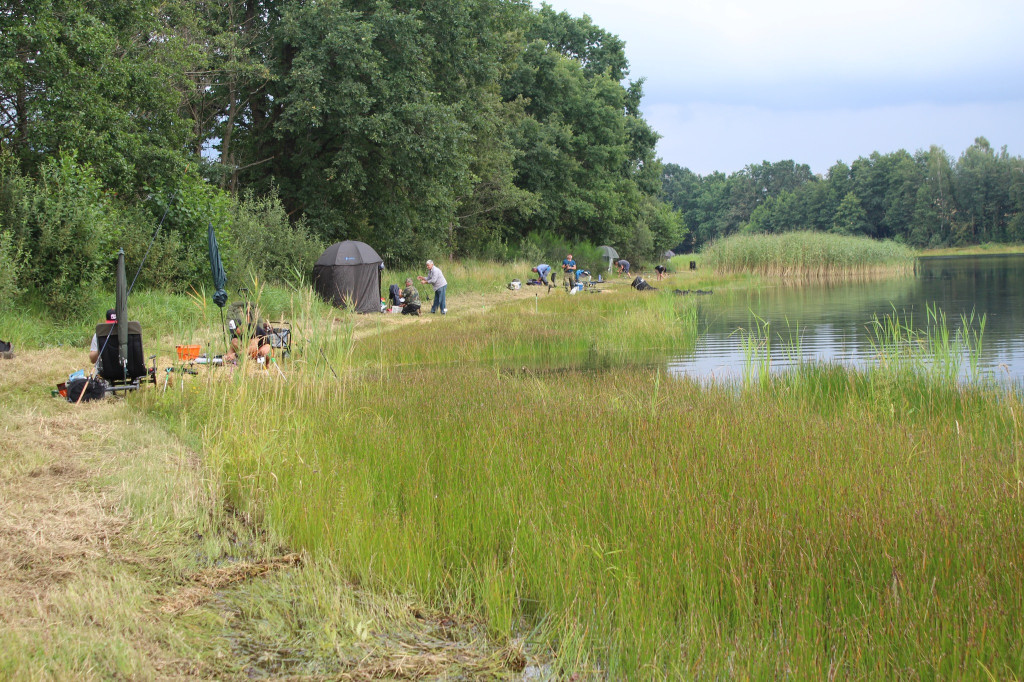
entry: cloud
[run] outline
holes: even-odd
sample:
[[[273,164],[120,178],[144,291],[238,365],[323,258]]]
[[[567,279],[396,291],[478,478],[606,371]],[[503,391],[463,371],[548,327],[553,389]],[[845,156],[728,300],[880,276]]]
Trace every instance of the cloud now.
[[[1024,103],[997,105],[968,103],[956,105],[911,105],[805,111],[782,111],[750,105],[739,106],[711,104],[679,105],[672,104],[654,105],[645,108],[645,115],[654,128],[664,134],[657,151],[664,158],[704,175],[714,171],[733,172],[749,164],[787,159],[809,164],[814,172],[823,173],[837,161],[851,162],[874,151],[886,154],[902,148],[912,153],[936,145],[956,157],[979,136],[985,136],[996,147],[1015,142],[1016,151],[1020,151],[1019,121],[1024,120]]]
[[[553,7],[576,16],[587,14],[603,28],[625,39],[631,79],[645,78],[643,113],[663,137],[658,149],[663,158],[700,172],[732,171],[763,160],[794,159],[822,172],[839,158],[848,162],[874,151],[914,150],[936,144],[957,155],[982,134],[996,146],[1007,144],[1013,154],[1024,149],[1024,43],[1019,34],[1024,22],[1024,2],[1017,0],[859,0],[855,3],[824,0],[629,0],[552,0]]]
[[[1024,22],[1024,2],[941,0],[930,2],[902,0],[861,0],[855,3],[790,0],[775,2],[743,0],[690,0],[686,2],[636,0],[626,3],[603,0],[561,0],[554,6],[576,15],[588,13],[598,24],[626,40],[632,78],[646,77],[648,92],[660,95],[672,91],[695,100],[733,102],[743,99],[774,103],[790,99],[835,101],[847,105],[860,100],[899,102],[980,98],[1003,101],[1024,98],[1024,43],[1018,33]]]

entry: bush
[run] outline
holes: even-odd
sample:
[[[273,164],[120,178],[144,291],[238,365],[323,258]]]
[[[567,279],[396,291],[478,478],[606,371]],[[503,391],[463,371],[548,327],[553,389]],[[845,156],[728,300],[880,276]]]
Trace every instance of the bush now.
[[[217,188],[195,175],[185,174],[178,178],[174,186],[161,188],[153,192],[149,206],[152,218],[145,231],[139,228],[135,241],[143,240],[147,247],[153,234],[142,234],[163,219],[164,223],[153,249],[170,255],[177,267],[168,267],[162,280],[153,283],[171,291],[185,291],[191,286],[210,281],[207,232],[210,224],[216,227],[230,223],[236,202],[230,194]],[[222,256],[232,253],[231,241],[218,231]],[[161,267],[147,259],[146,268]]]
[[[532,232],[523,239],[519,246],[518,259],[524,261],[535,264],[543,262],[548,263],[556,273],[560,273],[560,264],[567,254],[572,253],[579,269],[586,269],[595,273],[604,271],[607,267],[607,260],[602,255],[598,248],[586,241],[573,243],[548,231],[542,232]]]
[[[0,226],[0,312],[9,310],[13,307],[15,300],[24,292],[19,286],[19,278],[23,263],[23,252],[15,245],[13,230],[7,230]]]
[[[0,265],[5,271],[2,295],[7,305],[25,288],[30,288],[56,319],[67,319],[89,304],[112,253],[110,238],[115,232],[117,209],[109,203],[91,167],[77,163],[75,155],[62,155],[49,160],[40,167],[38,180],[21,176],[9,158],[0,161],[0,221],[4,226]]]
[[[297,275],[307,279],[311,274],[314,263],[324,249],[322,242],[309,232],[304,220],[292,224],[275,191],[263,197],[255,197],[250,190],[234,207],[230,232],[231,236],[230,263],[233,272],[229,273],[237,278],[256,274],[271,281],[282,282],[295,280]]]

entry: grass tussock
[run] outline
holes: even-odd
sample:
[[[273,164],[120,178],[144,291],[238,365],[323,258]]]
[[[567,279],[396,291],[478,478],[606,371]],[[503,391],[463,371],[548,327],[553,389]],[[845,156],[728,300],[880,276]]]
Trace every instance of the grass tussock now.
[[[792,232],[774,235],[737,235],[714,242],[706,247],[702,254],[702,263],[720,274],[753,273],[764,276],[797,279],[869,278],[873,277],[912,274],[915,253],[912,249],[894,242],[816,232]]]

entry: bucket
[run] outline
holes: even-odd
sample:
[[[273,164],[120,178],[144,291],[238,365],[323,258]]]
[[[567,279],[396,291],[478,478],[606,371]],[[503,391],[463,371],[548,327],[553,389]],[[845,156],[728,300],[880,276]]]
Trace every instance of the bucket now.
[[[177,345],[176,350],[179,361],[191,361],[196,359],[200,353],[201,347],[200,345]]]

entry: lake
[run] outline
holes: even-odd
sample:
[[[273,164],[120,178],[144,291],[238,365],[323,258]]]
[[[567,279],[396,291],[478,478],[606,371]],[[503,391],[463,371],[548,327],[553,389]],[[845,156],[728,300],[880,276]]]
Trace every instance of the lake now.
[[[858,366],[870,365],[874,352],[867,327],[874,318],[895,313],[912,320],[914,328],[923,329],[927,321],[926,305],[934,305],[945,312],[950,329],[959,328],[962,315],[986,316],[981,364],[985,375],[1016,383],[1024,381],[1024,254],[919,258],[914,277],[870,282],[774,286],[760,289],[717,293],[700,301],[699,315],[701,335],[694,353],[669,360],[669,372],[704,379],[740,379],[745,360],[738,330],[757,329],[759,318],[770,325],[772,371],[781,371],[795,364],[791,349],[798,337],[801,359]]]

